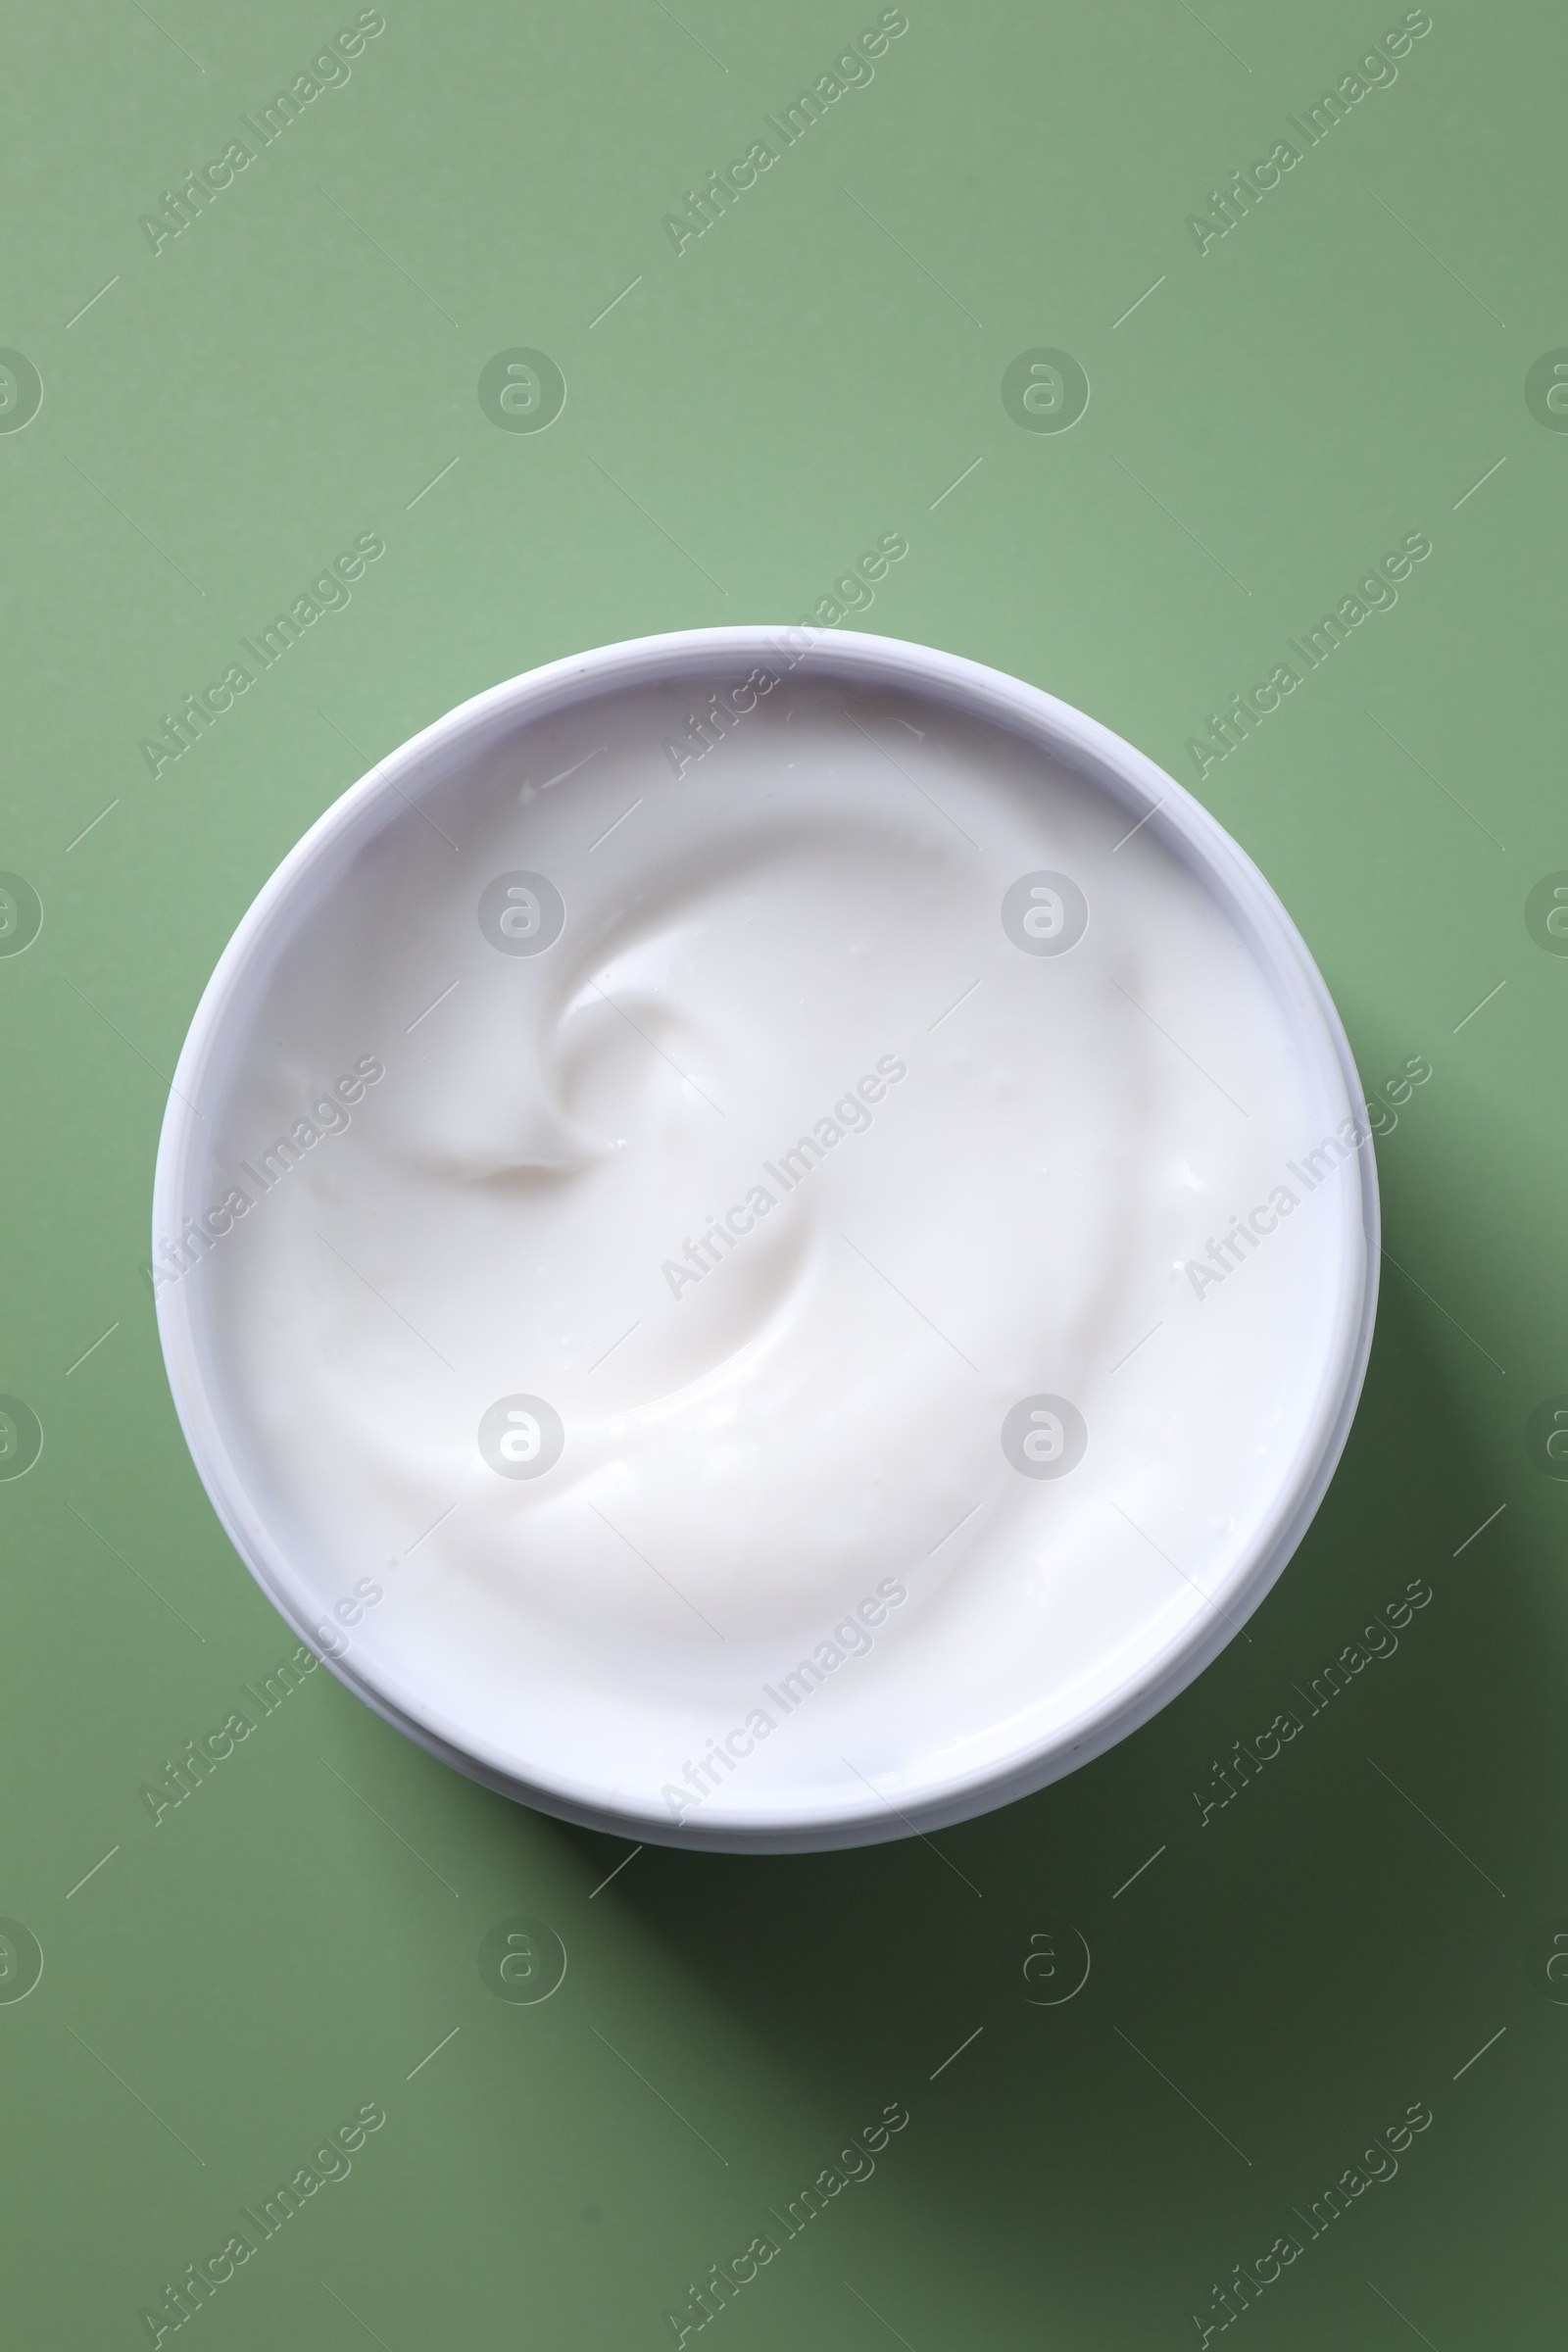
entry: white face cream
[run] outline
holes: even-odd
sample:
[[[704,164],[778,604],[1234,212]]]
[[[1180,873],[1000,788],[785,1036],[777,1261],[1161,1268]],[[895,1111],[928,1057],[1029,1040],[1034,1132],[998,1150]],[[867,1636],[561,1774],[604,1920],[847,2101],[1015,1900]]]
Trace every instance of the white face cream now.
[[[648,657],[514,706],[489,697],[465,726],[403,754],[326,819],[247,918],[182,1061],[160,1176],[154,1280],[186,1430],[231,1533],[302,1631],[408,1729],[573,1817],[719,1844],[844,1843],[976,1810],[1093,1754],[1191,1678],[1279,1571],[1343,1443],[1370,1317],[1370,1156],[1347,1054],[1303,951],[1246,861],[1171,784],[1098,730],[1075,771],[964,665],[860,638],[792,658],[772,636],[736,630],[699,640],[707,674]],[[1152,779],[1143,795],[1094,765],[1107,744]]]

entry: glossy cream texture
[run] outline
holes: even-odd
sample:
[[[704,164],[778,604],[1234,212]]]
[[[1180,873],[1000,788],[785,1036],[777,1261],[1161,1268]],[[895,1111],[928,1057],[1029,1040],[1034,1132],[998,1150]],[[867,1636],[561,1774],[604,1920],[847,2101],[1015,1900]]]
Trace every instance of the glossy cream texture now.
[[[211,1374],[265,1525],[310,1578],[323,1634],[462,1743],[519,1778],[657,1820],[760,1823],[802,1806],[854,1814],[1022,1755],[1103,1702],[1215,1602],[1310,1445],[1344,1324],[1342,1262],[1359,1244],[1353,1165],[1310,1185],[1287,1173],[1349,1113],[1308,1069],[1251,955],[1204,885],[1104,793],[1009,735],[933,705],[781,679],[701,759],[679,721],[705,697],[651,688],[598,701],[493,743],[345,863],[285,943],[213,1128],[208,1190],[230,1223],[181,1280],[209,1286]],[[1213,1256],[1209,1245],[1272,1198],[1263,1235]]]

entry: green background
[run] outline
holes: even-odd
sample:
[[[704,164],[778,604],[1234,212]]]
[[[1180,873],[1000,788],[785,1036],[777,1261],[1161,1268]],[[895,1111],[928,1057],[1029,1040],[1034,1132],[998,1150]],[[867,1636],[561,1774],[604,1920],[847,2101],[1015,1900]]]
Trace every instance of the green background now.
[[[209,2347],[672,2344],[667,2314],[894,2100],[910,2124],[710,2325],[743,2346],[1148,2348],[1200,2341],[1194,2315],[1416,2100],[1434,2123],[1236,2325],[1265,2348],[1561,2343],[1566,2009],[1544,1997],[1564,1869],[1565,1487],[1526,1426],[1568,1383],[1562,1231],[1564,960],[1530,935],[1525,899],[1568,858],[1558,724],[1567,441],[1526,406],[1531,364],[1568,340],[1559,241],[1563,27],[1545,7],[1453,7],[1232,232],[1200,251],[1186,220],[1399,20],[1365,0],[1281,13],[1250,0],[909,8],[909,31],[705,235],[676,254],[661,220],[877,17],[837,0],[762,9],[387,3],[385,31],[156,256],[138,220],[354,19],[315,0],[251,11],[118,4],[9,13],[0,335],[41,373],[42,409],[0,442],[8,662],[0,858],[40,895],[42,933],[0,966],[6,1238],[0,1380],[44,1425],[36,1467],[3,1486],[0,1907],[42,1944],[42,1981],[0,2010],[0,2312],[8,2344],[109,2349],[150,2339],[140,2315],[368,2101],[386,2125],[187,2325]],[[206,977],[251,897],[307,825],[374,760],[466,696],[542,661],[648,630],[798,617],[883,532],[910,541],[861,623],[1011,669],[1101,717],[1196,788],[1280,889],[1335,991],[1369,1088],[1418,1054],[1434,1071],[1379,1146],[1388,1263],[1369,1381],[1346,1459],[1298,1557],[1247,1631],[1156,1722],[1056,1788],[940,1838],[817,1859],[712,1859],[625,1846],[518,1810],[428,1760],[319,1672],[156,1827],[139,1791],[293,1645],[220,1536],[173,1421],[140,1264],[166,1083]],[[1251,738],[1200,781],[1187,741],[1409,532],[1434,554]],[[184,758],[152,776],[137,745],[361,532],[387,554]],[[1203,1820],[1194,1792],[1415,1577],[1433,1599],[1235,1803]],[[488,1931],[518,1913],[548,1922],[569,1956],[560,1990],[534,2006],[494,1998],[477,1966]],[[1022,431],[1000,398],[1008,362],[1038,345],[1070,351],[1093,390],[1070,432]],[[485,362],[516,345],[548,352],[568,389],[548,432],[496,430],[475,392]],[[1077,1997],[1041,2007],[1023,1963],[1066,1918],[1094,1956]]]

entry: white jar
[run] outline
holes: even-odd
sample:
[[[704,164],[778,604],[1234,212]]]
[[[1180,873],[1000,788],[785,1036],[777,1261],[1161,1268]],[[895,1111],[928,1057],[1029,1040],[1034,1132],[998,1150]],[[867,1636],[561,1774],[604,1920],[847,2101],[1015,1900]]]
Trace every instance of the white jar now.
[[[1250,859],[1181,787],[1108,731],[1039,691],[963,660],[871,636],[738,627],[647,639],[552,664],[474,699],[384,760],[313,827],[245,915],[201,1003],[175,1075],[157,1163],[152,1272],[171,1385],[200,1474],[239,1552],[288,1622],[387,1720],[484,1782],[566,1818],[642,1838],[756,1852],[857,1844],[962,1819],[1050,1782],[1137,1727],[1197,1674],[1263,1596],[1302,1535],[1343,1446],[1366,1363],[1377,1285],[1377,1189],[1364,1100],[1337,1013],[1298,932]]]

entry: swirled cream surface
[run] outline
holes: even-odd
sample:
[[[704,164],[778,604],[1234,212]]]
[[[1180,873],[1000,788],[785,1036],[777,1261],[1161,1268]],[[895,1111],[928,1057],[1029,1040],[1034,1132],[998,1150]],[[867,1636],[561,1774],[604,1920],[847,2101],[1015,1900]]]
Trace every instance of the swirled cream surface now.
[[[515,729],[394,810],[297,914],[210,1117],[209,1206],[163,1246],[154,1279],[204,1285],[215,1393],[260,1516],[311,1583],[317,1635],[483,1759],[533,1785],[674,1828],[907,1807],[932,1786],[990,1775],[1087,1719],[1217,1609],[1319,1429],[1345,1310],[1340,1266],[1359,1230],[1349,1103],[1328,1103],[1256,959],[1204,882],[1103,791],[1004,729],[929,701],[762,672],[608,695]]]

